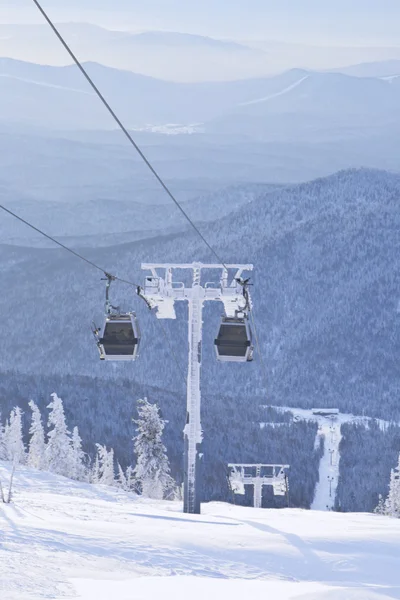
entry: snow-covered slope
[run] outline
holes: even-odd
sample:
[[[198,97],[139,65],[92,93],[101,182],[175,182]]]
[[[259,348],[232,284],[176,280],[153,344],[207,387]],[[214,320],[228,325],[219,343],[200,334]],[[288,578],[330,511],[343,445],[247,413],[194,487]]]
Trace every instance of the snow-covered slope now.
[[[79,484],[58,477],[21,468],[17,474],[13,505],[0,505],[0,592],[3,600],[30,600],[71,598],[105,600],[183,599],[189,596],[194,600],[218,598],[242,599],[245,594],[255,599],[269,598],[315,600],[380,600],[400,597],[398,558],[400,551],[400,521],[371,515],[327,513],[296,510],[258,510],[217,503],[204,505],[202,516],[181,514],[181,504],[151,502],[112,489]],[[10,470],[4,464],[0,466],[0,476],[5,483]]]
[[[316,487],[314,499],[310,509],[317,510],[333,510],[335,506],[335,502],[340,472],[340,444],[342,437],[341,426],[346,423],[352,423],[362,425],[368,427],[373,420],[384,432],[390,423],[383,420],[374,420],[368,417],[364,417],[351,414],[340,413],[336,414],[328,412],[326,415],[314,413],[312,409],[306,409],[290,407],[273,407],[279,411],[292,413],[295,420],[313,421],[318,423],[318,430],[315,441],[315,449],[319,448],[321,440],[324,442],[324,450],[320,461],[319,470],[319,479]],[[287,426],[287,423],[280,423],[281,426]]]
[[[312,510],[333,510],[335,503],[336,493],[339,477],[339,471],[340,455],[339,448],[341,437],[341,426],[336,419],[324,419],[319,425],[318,434],[316,440],[316,445],[322,437],[324,440],[324,452],[320,462],[319,473],[319,481],[317,485],[313,502],[311,506]]]

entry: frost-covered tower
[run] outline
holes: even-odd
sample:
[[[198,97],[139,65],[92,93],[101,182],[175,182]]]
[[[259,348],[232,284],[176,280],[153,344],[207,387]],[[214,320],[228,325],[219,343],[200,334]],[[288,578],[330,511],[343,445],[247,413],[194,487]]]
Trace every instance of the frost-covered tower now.
[[[253,265],[229,265],[193,263],[194,264],[142,264],[142,269],[151,270],[151,276],[146,277],[144,291],[141,295],[151,308],[157,308],[156,317],[162,319],[176,319],[174,305],[176,301],[188,301],[188,346],[187,409],[184,437],[185,466],[184,471],[184,513],[200,513],[200,501],[199,470],[203,435],[201,424],[201,398],[200,381],[202,354],[202,340],[203,306],[206,301],[218,301],[224,304],[225,317],[234,319],[237,313],[243,311],[243,286],[241,278],[244,270],[253,270]],[[191,271],[192,285],[187,285],[181,281],[173,281],[173,270],[184,270]],[[220,281],[202,284],[201,277],[203,271],[219,270],[221,274]],[[228,269],[234,271],[234,275],[229,279]],[[250,354],[250,347],[246,347],[246,355]]]

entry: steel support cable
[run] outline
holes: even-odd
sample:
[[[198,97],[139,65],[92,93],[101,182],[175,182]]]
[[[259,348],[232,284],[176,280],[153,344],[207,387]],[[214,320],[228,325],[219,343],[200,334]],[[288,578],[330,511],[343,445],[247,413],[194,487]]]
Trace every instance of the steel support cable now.
[[[38,0],[32,0],[35,5],[58,39],[71,58],[110,114],[133,147],[137,152],[156,179],[184,217],[218,261],[227,270],[226,264],[210,244],[177,200],[174,195],[158,173],[144,153],[135,141],[129,132],[98,88],[81,63],[41,5]],[[253,325],[255,329],[255,335],[261,362],[264,364],[263,358],[254,321],[254,317],[252,316]],[[103,269],[72,251],[72,252],[90,264],[103,271]],[[116,278],[120,281],[134,285],[136,285],[126,281]],[[65,247],[67,250],[71,250]]]
[[[225,264],[217,253],[209,243],[195,224],[177,200],[172,192],[135,141],[132,136],[107,101],[72,50],[50,18],[44,10],[38,0],[32,0],[35,5],[74,62],[96,94],[125,135],[128,140],[137,152],[167,194],[174,203],[181,213],[211,252],[217,259],[220,264],[226,268]]]
[[[108,277],[112,278],[112,279],[139,289],[141,286],[135,283],[118,277],[113,275],[92,261],[62,243],[55,238],[51,236],[32,224],[1,204],[0,209],[4,211],[16,219],[65,250],[94,268],[100,271]],[[186,386],[186,380],[175,353],[172,347],[164,326],[159,319],[156,319],[160,326],[169,347],[171,354],[178,369],[180,375]]]
[[[81,260],[85,262],[94,268],[100,271],[107,276],[109,276],[113,279],[125,284],[138,288],[138,284],[118,277],[111,274],[106,270],[77,252],[71,248],[70,248],[21,217],[9,209],[4,206],[0,204],[0,209],[6,212],[35,231],[51,241],[68,252],[72,254]]]

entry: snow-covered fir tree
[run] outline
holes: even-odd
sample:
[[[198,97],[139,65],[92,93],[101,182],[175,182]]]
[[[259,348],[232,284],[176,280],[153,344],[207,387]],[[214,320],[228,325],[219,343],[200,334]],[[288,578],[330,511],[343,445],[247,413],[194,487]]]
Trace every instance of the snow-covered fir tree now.
[[[374,509],[374,513],[380,515],[385,515],[387,514],[386,501],[384,497],[380,494],[379,495],[379,499],[377,507]]]
[[[99,483],[100,475],[100,469],[99,454],[98,450],[97,450],[94,463],[92,468],[90,472],[90,483],[94,484],[98,484]]]
[[[131,466],[132,465],[128,466],[125,473],[126,485],[127,491],[131,491],[135,490],[136,492],[136,484],[133,467]]]
[[[45,434],[39,409],[34,401],[30,400],[29,405],[32,412],[32,417],[31,426],[29,431],[30,437],[27,461],[28,466],[41,470],[45,470],[47,468],[46,457],[46,451]]]
[[[387,497],[385,500],[380,494],[378,506],[374,509],[376,514],[385,515],[397,518],[400,518],[400,454],[399,456],[397,466],[393,469],[391,471],[389,487],[389,492]]]
[[[398,463],[396,468],[391,470],[391,474],[389,488],[389,493],[386,501],[387,513],[388,514],[393,517],[400,518],[400,454],[399,456]]]
[[[137,463],[134,471],[134,475],[136,479],[140,484],[143,495],[150,498],[161,499],[166,495],[167,491],[174,488],[174,481],[170,475],[169,461],[167,456],[166,449],[162,441],[162,436],[165,425],[165,421],[160,416],[158,406],[149,402],[146,398],[138,400],[138,419],[133,421],[137,426],[137,434],[134,438],[134,449],[137,459]]]
[[[126,476],[119,462],[117,464],[117,469],[118,473],[116,482],[117,482],[118,487],[119,487],[125,491],[128,491],[127,482]]]
[[[62,400],[58,397],[56,393],[52,393],[52,401],[48,406],[50,412],[48,421],[48,425],[50,429],[48,433],[48,440],[46,448],[46,460],[50,471],[57,474],[62,475],[66,477],[70,477],[72,464],[72,447],[68,429],[67,428]]]
[[[0,416],[0,460],[6,460],[6,450],[4,434],[4,426],[2,425],[1,418],[1,413]]]
[[[11,412],[9,421],[6,425],[4,432],[5,454],[7,460],[11,461],[15,464],[24,463],[26,459],[25,447],[24,447],[22,431],[22,412],[19,407],[15,407]]]
[[[97,451],[97,455],[91,479],[92,483],[98,483],[104,485],[113,486],[117,483],[115,481],[114,462],[114,452],[113,448],[108,451],[106,447],[96,443]]]
[[[118,473],[116,481],[117,486],[126,491],[136,491],[136,483],[133,472],[134,470],[132,466],[128,466],[125,472],[123,470],[120,464],[121,463],[117,463],[117,469]]]
[[[75,426],[72,433],[71,456],[71,464],[70,477],[78,481],[83,481],[87,480],[87,469],[85,463],[85,454],[82,449],[82,441],[79,432],[78,427]]]

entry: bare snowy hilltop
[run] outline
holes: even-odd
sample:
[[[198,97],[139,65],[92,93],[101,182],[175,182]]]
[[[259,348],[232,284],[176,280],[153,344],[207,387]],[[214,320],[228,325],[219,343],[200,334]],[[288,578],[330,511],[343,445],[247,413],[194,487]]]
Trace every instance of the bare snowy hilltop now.
[[[400,543],[400,521],[366,514],[341,514],[330,512],[309,512],[297,509],[262,510],[215,503],[204,505],[203,515],[182,515],[180,503],[147,500],[109,487],[80,484],[57,476],[19,467],[16,476],[13,504],[1,505],[0,584],[1,599],[8,600],[74,599],[85,600],[146,600],[156,598],[179,600],[186,598],[189,590],[193,600],[201,600],[205,597],[238,600],[250,595],[254,598],[277,598],[284,600],[386,600],[400,597],[398,566]],[[4,462],[0,467],[0,478],[6,483],[10,473]]]

